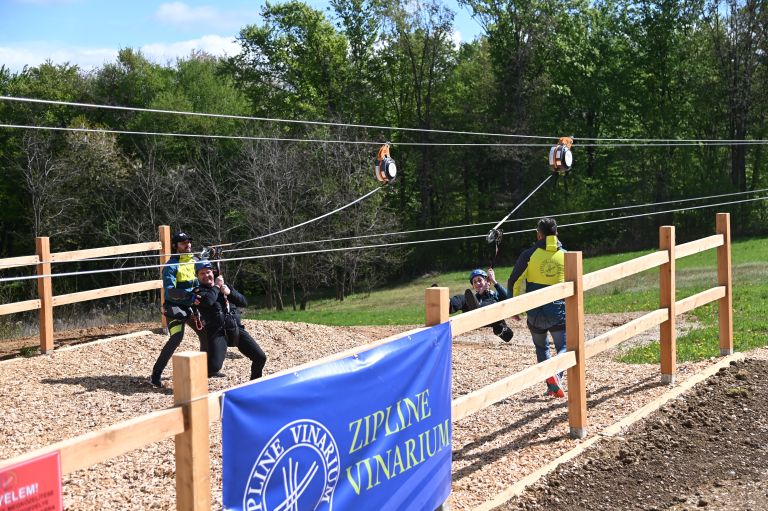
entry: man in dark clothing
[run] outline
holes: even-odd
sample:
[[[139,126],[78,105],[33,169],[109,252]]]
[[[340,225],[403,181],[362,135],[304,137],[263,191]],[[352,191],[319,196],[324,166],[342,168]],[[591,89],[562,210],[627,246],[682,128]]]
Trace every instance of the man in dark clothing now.
[[[235,347],[252,362],[251,367],[250,380],[261,377],[267,356],[242,325],[237,307],[247,307],[247,302],[244,296],[232,287],[225,283],[222,275],[215,277],[211,263],[204,260],[194,264],[200,286],[196,291],[199,301],[198,308],[202,317],[208,342],[207,350],[208,356],[208,377],[224,376],[219,372],[224,363],[227,346]]]
[[[192,239],[184,232],[178,232],[171,238],[171,245],[173,254],[162,269],[162,274],[164,298],[164,315],[169,319],[168,326],[169,338],[160,353],[152,371],[150,382],[154,387],[164,387],[161,379],[162,373],[176,350],[182,341],[186,324],[190,325],[197,334],[200,340],[201,352],[205,349],[205,334],[194,307],[196,298],[191,292],[197,285],[194,268],[195,258],[192,253]]]
[[[460,310],[466,312],[481,307],[493,304],[511,297],[509,291],[495,280],[495,275],[494,271],[491,267],[487,273],[481,269],[476,269],[471,272],[469,278],[473,290],[467,289],[463,295],[456,295],[450,298],[449,313],[453,313]],[[507,343],[513,338],[513,332],[504,320],[500,320],[491,325],[494,333]],[[495,289],[490,289],[492,285]]]
[[[541,218],[537,225],[537,240],[534,246],[524,251],[519,257],[508,281],[508,285],[514,296],[564,282],[564,257],[565,251],[557,237],[557,224],[553,218]],[[557,300],[553,302],[528,310],[527,324],[532,336],[538,363],[551,358],[547,333],[551,335],[557,354],[566,352],[565,315],[565,300]],[[547,378],[548,396],[565,397],[561,383],[563,373]]]

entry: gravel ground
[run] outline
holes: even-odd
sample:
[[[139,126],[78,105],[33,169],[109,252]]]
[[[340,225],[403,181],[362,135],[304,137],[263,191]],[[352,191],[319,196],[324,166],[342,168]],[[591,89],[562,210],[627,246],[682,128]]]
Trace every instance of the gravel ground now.
[[[0,362],[0,388],[4,389],[1,409],[0,436],[6,440],[0,447],[0,460],[173,404],[171,389],[155,390],[147,382],[148,373],[166,337],[158,333],[85,345],[39,357]],[[454,423],[453,454],[453,488],[450,504],[455,509],[470,509],[492,498],[502,490],[577,445],[581,441],[568,439],[567,402],[545,397],[543,383]],[[66,509],[175,509],[173,442],[172,438],[63,477]],[[245,321],[246,327],[268,354],[266,375],[393,334],[410,327],[335,327],[283,322]],[[662,394],[668,387],[659,383],[659,366],[620,364],[614,361],[615,350],[590,359],[587,367],[589,434],[595,434]],[[454,397],[471,392],[535,363],[534,349],[523,322],[508,321],[516,333],[511,343],[503,343],[486,328],[466,334],[454,340]],[[248,380],[249,363],[235,351],[230,352],[224,368],[227,378],[209,380],[210,390],[220,390]],[[221,439],[220,422],[213,423],[210,440],[214,508],[221,508]],[[588,339],[634,318],[639,314],[587,316],[585,328]],[[679,364],[678,381],[683,381],[711,362]],[[187,334],[180,350],[196,350],[195,334]],[[659,337],[652,329],[631,342],[642,342]],[[682,331],[691,326],[681,317],[677,325]]]

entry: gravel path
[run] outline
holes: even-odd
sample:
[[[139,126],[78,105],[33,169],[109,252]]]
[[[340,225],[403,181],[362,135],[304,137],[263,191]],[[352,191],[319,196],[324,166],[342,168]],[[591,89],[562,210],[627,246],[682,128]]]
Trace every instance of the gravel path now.
[[[0,460],[158,409],[172,405],[172,390],[154,390],[145,379],[166,337],[157,333],[143,336],[85,345],[40,357],[0,362],[0,388],[4,389],[1,407],[0,434],[5,440],[0,447]],[[454,509],[471,509],[579,443],[567,437],[567,401],[543,397],[545,387],[543,383],[453,424],[453,489],[450,502]],[[65,508],[69,509],[175,509],[173,442],[172,438],[64,477]],[[246,327],[268,354],[266,375],[393,334],[410,327],[334,327],[282,322],[245,321]],[[594,434],[662,394],[668,387],[660,384],[658,366],[629,366],[612,361],[615,354],[608,352],[589,360],[587,369],[589,433]],[[515,339],[505,345],[486,328],[466,334],[454,340],[454,397],[471,392],[536,362],[530,337],[522,322],[508,321],[515,331]],[[220,390],[248,380],[249,362],[235,351],[229,353],[224,369],[228,378],[209,380],[210,390]],[[220,421],[213,424],[210,439],[214,508],[221,508],[221,440]],[[585,328],[588,339],[626,322],[639,314],[587,316]],[[678,381],[682,381],[713,361],[706,361],[694,364],[679,364]],[[180,350],[196,350],[196,337],[188,333]],[[636,343],[658,338],[657,332],[650,331],[635,339]],[[683,317],[677,322],[680,329],[689,328]]]

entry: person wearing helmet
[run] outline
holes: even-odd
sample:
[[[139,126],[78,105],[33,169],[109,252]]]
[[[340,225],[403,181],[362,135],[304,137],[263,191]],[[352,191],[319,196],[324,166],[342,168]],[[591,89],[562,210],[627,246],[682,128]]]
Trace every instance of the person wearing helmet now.
[[[163,312],[168,320],[169,339],[163,347],[153,367],[150,379],[151,385],[158,388],[163,387],[162,374],[173,354],[182,341],[186,324],[190,325],[199,337],[202,352],[206,348],[205,335],[194,307],[196,303],[197,298],[193,292],[197,285],[194,265],[196,260],[192,252],[192,240],[185,232],[177,232],[171,239],[172,254],[162,269],[162,275],[164,299],[164,307]]]
[[[534,246],[524,251],[519,257],[508,281],[508,285],[514,296],[564,282],[564,257],[565,251],[557,236],[557,222],[552,218],[541,218],[537,224],[537,240]],[[551,358],[550,347],[547,334],[551,335],[556,352],[560,354],[566,352],[565,313],[565,302],[561,299],[529,310],[527,314],[527,323],[536,351],[537,362],[541,362]],[[563,376],[562,372],[546,379],[548,396],[565,397],[561,382]]]
[[[251,361],[250,379],[260,378],[268,357],[242,325],[238,308],[248,306],[244,296],[225,282],[222,275],[214,276],[212,264],[205,259],[195,264],[196,275],[199,282],[198,294],[199,298],[198,308],[204,322],[206,335],[208,342],[207,349],[208,377],[224,377],[220,371],[224,362],[228,346],[235,347]]]
[[[449,309],[450,313],[461,311],[466,312],[481,307],[493,304],[511,297],[509,291],[495,280],[495,273],[492,267],[487,272],[481,269],[476,269],[470,272],[469,279],[473,289],[467,289],[463,295],[456,295],[450,298]],[[491,324],[494,334],[506,342],[509,342],[513,336],[513,332],[504,320]]]

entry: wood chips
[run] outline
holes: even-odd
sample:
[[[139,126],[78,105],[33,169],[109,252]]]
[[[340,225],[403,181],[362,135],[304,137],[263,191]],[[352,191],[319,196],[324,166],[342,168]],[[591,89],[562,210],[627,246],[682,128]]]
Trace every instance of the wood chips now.
[[[149,371],[167,336],[151,334],[91,344],[28,359],[19,358],[0,363],[0,387],[2,391],[0,427],[0,459],[7,459],[30,450],[173,405],[171,389],[156,390],[148,384]],[[453,424],[453,486],[450,501],[451,509],[472,509],[581,442],[568,437],[567,400],[546,397],[544,382]],[[97,510],[175,509],[175,478],[173,438],[63,477],[65,508],[75,510]],[[409,327],[333,327],[285,322],[245,321],[247,329],[267,353],[267,375],[402,331]],[[614,362],[615,349],[587,361],[589,435],[593,435],[662,394],[668,387],[660,383],[658,365],[627,365]],[[455,338],[453,355],[454,397],[469,393],[535,363],[535,351],[524,323],[508,320],[516,334],[510,343],[504,343],[487,328]],[[223,370],[228,377],[209,379],[210,390],[220,390],[248,380],[249,362],[235,350],[229,351]],[[210,443],[213,507],[221,508],[221,423],[212,423]],[[587,316],[585,330],[588,339],[639,316],[635,313]],[[706,361],[694,364],[679,364],[677,379],[681,382],[713,361]],[[197,338],[188,332],[179,351],[196,350]],[[629,342],[643,342],[658,338],[657,329]],[[683,317],[676,323],[681,331],[689,327]]]

